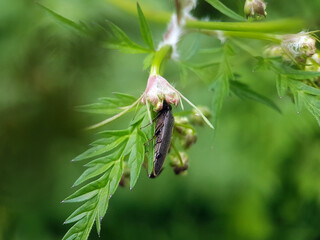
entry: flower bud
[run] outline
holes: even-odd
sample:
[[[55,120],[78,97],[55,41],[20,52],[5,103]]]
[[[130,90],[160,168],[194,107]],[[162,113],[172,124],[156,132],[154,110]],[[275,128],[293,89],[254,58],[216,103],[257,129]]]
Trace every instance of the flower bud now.
[[[186,170],[188,169],[188,155],[184,152],[179,152],[181,159],[177,156],[173,157],[171,157],[171,163],[170,163],[173,168],[176,175],[186,174]]]
[[[283,56],[284,53],[282,48],[280,47],[282,46],[277,45],[273,45],[268,47],[264,50],[263,55],[267,57],[279,57]]]
[[[307,59],[306,63],[305,70],[308,71],[320,72],[320,53],[317,53]]]
[[[249,17],[257,20],[259,20],[266,17],[267,14],[265,10],[266,10],[266,3],[262,0],[246,0],[244,7],[244,12],[246,16],[247,20]]]
[[[308,33],[304,32],[300,32],[302,33],[286,35],[283,39],[281,46],[284,49],[286,53],[290,54],[290,56],[296,60],[300,61],[315,54],[316,50],[316,42],[315,38],[311,36]]]
[[[198,112],[194,109],[193,108],[190,118],[191,123],[195,125],[203,126],[205,122]],[[199,109],[203,114],[206,118],[210,119],[212,115],[212,114],[208,107],[204,106],[198,106]]]
[[[155,111],[159,111],[162,109],[163,105],[163,100],[170,104],[173,104],[177,106],[179,103],[179,95],[175,88],[168,83],[166,79],[159,75],[151,75],[148,80],[147,86],[141,101],[142,101],[145,105],[147,101],[151,103],[152,107],[153,105]]]
[[[191,129],[187,129],[184,141],[182,141],[181,145],[186,149],[190,148],[195,142],[196,144],[197,139],[197,136],[195,132]]]

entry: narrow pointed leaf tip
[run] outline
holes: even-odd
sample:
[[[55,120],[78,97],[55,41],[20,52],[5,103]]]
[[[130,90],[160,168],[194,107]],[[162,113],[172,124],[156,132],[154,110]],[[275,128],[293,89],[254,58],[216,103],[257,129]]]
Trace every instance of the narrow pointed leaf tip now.
[[[181,98],[183,98],[189,105],[193,107],[196,111],[203,119],[208,126],[214,130],[214,126],[211,123],[204,115],[199,108],[198,108],[189,100],[179,92],[177,91]]]
[[[225,15],[231,18],[232,19],[239,21],[244,21],[245,19],[245,18],[239,15],[232,10],[226,6],[221,2],[218,0],[206,0],[206,2],[207,2],[219,11]]]
[[[139,18],[140,28],[141,35],[144,41],[151,50],[154,50],[154,46],[151,32],[148,24],[142,11],[140,6],[138,2],[137,3],[137,9]]]

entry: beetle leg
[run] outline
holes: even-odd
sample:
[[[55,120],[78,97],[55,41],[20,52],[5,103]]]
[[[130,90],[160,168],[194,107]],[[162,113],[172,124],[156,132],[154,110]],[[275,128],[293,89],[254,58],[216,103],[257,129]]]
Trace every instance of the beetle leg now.
[[[159,118],[160,114],[159,112],[156,117],[152,120],[152,122],[147,124],[147,125],[140,127],[140,130],[154,123],[155,120]]]

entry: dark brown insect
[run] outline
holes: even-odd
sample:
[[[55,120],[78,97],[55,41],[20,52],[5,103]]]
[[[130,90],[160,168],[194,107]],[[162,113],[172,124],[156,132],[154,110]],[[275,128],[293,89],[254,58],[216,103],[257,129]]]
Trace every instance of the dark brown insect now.
[[[172,109],[171,105],[170,105],[165,101],[164,100],[162,110],[160,110],[156,118],[155,137],[156,137],[154,157],[153,166],[153,170],[150,176],[148,177],[153,178],[154,178],[158,176],[161,172],[164,162],[170,147],[171,140],[174,124],[174,118],[171,111]]]

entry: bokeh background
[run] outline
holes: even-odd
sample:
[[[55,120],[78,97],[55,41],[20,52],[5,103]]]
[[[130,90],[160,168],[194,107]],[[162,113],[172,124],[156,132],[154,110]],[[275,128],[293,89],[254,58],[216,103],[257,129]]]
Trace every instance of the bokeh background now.
[[[316,122],[306,110],[298,115],[290,97],[279,99],[275,86],[275,75],[269,72],[251,72],[255,61],[239,51],[240,58],[235,57],[232,65],[245,76],[244,80],[257,90],[273,99],[281,107],[282,115],[256,102],[243,101],[231,96],[226,100],[215,136],[206,128],[198,128],[198,142],[190,151],[190,168],[187,175],[177,177],[168,166],[159,178],[150,180],[143,171],[135,189],[120,188],[111,200],[108,212],[103,221],[101,239],[183,239],[258,240],[262,239],[313,240],[320,239],[320,129]],[[92,102],[115,91],[129,93],[138,97],[144,89],[148,74],[142,67],[143,56],[129,55],[103,49],[93,40],[79,35],[57,22],[31,0],[0,1],[0,240],[60,240],[69,227],[62,224],[69,214],[76,208],[76,204],[60,204],[61,200],[74,191],[70,187],[83,170],[82,164],[73,163],[69,161],[83,151],[94,138],[92,132],[82,131],[84,127],[101,119],[74,111],[74,106]],[[108,18],[124,29],[130,37],[141,42],[137,18],[117,10],[103,0],[41,0],[42,4],[75,21],[100,22]],[[268,0],[268,19],[300,17],[306,20],[310,30],[320,29],[320,2],[299,0]],[[165,73],[165,77],[196,103],[210,106],[213,93],[195,76],[189,76],[188,81],[180,82],[176,67],[170,67]],[[223,16],[202,2],[195,14],[223,21]],[[147,5],[158,9],[173,10],[173,1],[144,0],[140,2],[142,8]],[[166,25],[151,24],[155,40],[159,42]],[[223,0],[225,4],[242,14],[243,1]],[[116,129],[126,127],[129,117],[110,125],[106,128]],[[201,40],[213,48],[220,43],[204,36]],[[266,44],[252,41],[252,45],[259,50]],[[94,228],[89,239],[99,239]]]

